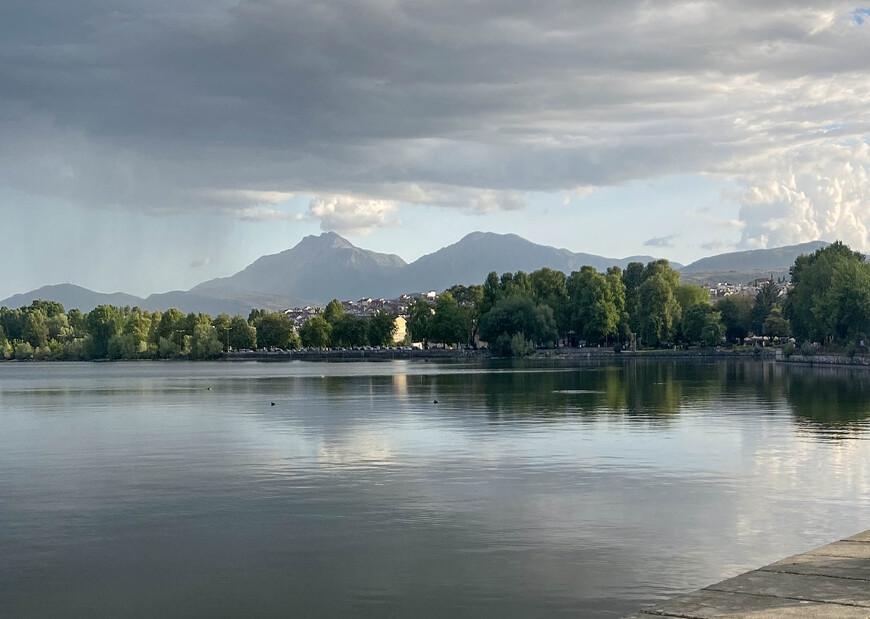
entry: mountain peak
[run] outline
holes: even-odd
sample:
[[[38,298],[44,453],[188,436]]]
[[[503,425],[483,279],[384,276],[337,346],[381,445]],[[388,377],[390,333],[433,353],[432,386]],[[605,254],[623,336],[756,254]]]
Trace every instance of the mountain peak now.
[[[302,239],[297,246],[311,246],[346,249],[356,249],[356,247],[349,241],[335,232],[329,231],[316,236],[312,235],[307,236]]]
[[[528,242],[527,240],[514,234],[509,233],[505,234],[491,232],[475,231],[464,236],[458,243],[469,242],[474,242],[489,239],[499,239],[522,240]]]

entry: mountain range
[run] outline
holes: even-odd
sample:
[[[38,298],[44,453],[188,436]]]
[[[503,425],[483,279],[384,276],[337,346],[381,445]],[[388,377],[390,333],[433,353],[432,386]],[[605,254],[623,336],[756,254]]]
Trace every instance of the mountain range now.
[[[233,276],[208,280],[187,291],[174,291],[141,298],[122,293],[102,294],[70,284],[47,286],[0,301],[0,306],[18,307],[30,304],[35,299],[56,300],[69,309],[75,307],[87,312],[98,304],[135,305],[152,311],[176,307],[185,312],[246,314],[254,307],[277,310],[297,305],[323,304],[331,299],[392,298],[404,293],[446,289],[452,285],[482,283],[489,272],[533,271],[546,266],[569,274],[587,264],[602,272],[612,266],[624,267],[631,262],[649,262],[652,256],[632,256],[624,258],[609,258],[536,244],[516,235],[474,232],[457,242],[408,264],[400,256],[361,249],[334,232],[304,238],[292,249],[261,257]],[[827,243],[818,241],[782,248],[736,252],[705,258],[686,266],[674,263],[684,280],[706,283],[718,281],[746,281],[757,276],[786,273],[798,254],[813,252]]]

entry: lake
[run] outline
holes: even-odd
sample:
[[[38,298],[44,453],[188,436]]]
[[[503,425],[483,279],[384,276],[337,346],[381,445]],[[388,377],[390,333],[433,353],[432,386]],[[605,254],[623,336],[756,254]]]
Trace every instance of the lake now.
[[[633,360],[618,364],[571,365],[522,363],[466,364],[398,361],[341,363],[0,363],[0,616],[7,617],[555,617],[619,617],[647,605],[870,527],[870,371],[789,367],[763,362]]]

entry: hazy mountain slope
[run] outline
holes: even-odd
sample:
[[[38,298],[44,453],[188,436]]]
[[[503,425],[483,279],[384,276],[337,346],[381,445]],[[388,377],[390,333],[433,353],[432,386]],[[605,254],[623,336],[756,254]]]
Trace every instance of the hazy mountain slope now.
[[[428,255],[423,256],[409,265],[402,277],[402,284],[405,290],[420,290],[427,289],[442,290],[456,283],[467,284],[482,283],[491,270],[498,273],[522,271],[529,272],[545,267],[569,273],[587,265],[603,271],[612,266],[625,267],[629,262],[636,261],[645,263],[654,259],[649,256],[636,256],[620,259],[575,252],[534,243],[514,234],[502,234],[475,232],[463,237],[460,241]]]
[[[292,248],[280,253],[261,257],[242,271],[230,277],[207,281],[193,288],[191,292],[204,294],[250,292],[291,297],[298,302],[325,302],[337,296],[344,299],[375,295],[392,281],[407,265],[400,257],[390,254],[382,254],[358,248],[337,234],[331,232],[315,236],[306,237]]]
[[[36,299],[55,301],[61,303],[67,311],[76,308],[84,312],[90,311],[95,307],[102,304],[106,304],[118,306],[133,306],[141,304],[142,298],[123,293],[100,293],[72,284],[59,284],[57,285],[48,285],[26,293],[14,295],[0,302],[0,307],[17,308],[30,305]]]
[[[308,303],[324,304],[334,297],[344,300],[366,297],[394,297],[402,293],[445,289],[454,284],[481,284],[490,271],[502,272],[533,271],[546,266],[569,273],[589,264],[601,272],[614,265],[623,268],[630,262],[649,262],[652,256],[634,256],[626,258],[609,258],[536,244],[516,235],[474,232],[455,243],[407,264],[398,256],[359,249],[334,232],[305,237],[294,247],[278,254],[263,256],[235,275],[205,282],[188,291],[175,291],[152,295],[145,299],[121,293],[102,294],[69,284],[45,287],[0,301],[0,306],[21,307],[38,298],[59,301],[68,309],[75,307],[87,312],[98,304],[135,305],[151,310],[164,310],[175,306],[185,312],[246,314],[254,307],[276,310]],[[817,241],[783,248],[737,252],[703,258],[681,269],[682,280],[703,283],[724,281],[739,283],[760,277],[785,275],[797,256],[824,247],[827,243]]]
[[[701,259],[682,268],[680,272],[689,273],[733,271],[739,272],[744,271],[754,272],[759,271],[787,269],[793,265],[796,258],[802,254],[809,254],[821,248],[826,247],[829,243],[822,241],[815,241],[806,243],[778,248],[753,250],[726,253]]]
[[[197,293],[192,291],[172,291],[165,293],[152,294],[141,302],[140,307],[153,311],[157,310],[164,311],[172,307],[177,308],[185,313],[196,312],[203,312],[215,316],[221,313],[226,313],[231,315],[240,314],[247,317],[253,307],[261,308],[275,311],[285,309],[293,305],[293,300],[288,298],[254,294],[250,295],[241,294],[236,297]]]

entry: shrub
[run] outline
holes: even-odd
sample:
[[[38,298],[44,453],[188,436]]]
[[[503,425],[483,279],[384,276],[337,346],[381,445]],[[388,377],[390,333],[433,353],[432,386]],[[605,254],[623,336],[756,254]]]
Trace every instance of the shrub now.
[[[33,346],[28,342],[20,340],[16,340],[13,342],[14,358],[18,360],[29,360],[33,358],[35,352]]]
[[[531,354],[534,350],[534,346],[530,341],[526,339],[523,333],[516,333],[511,338],[510,344],[511,354],[514,357],[523,357]]]

